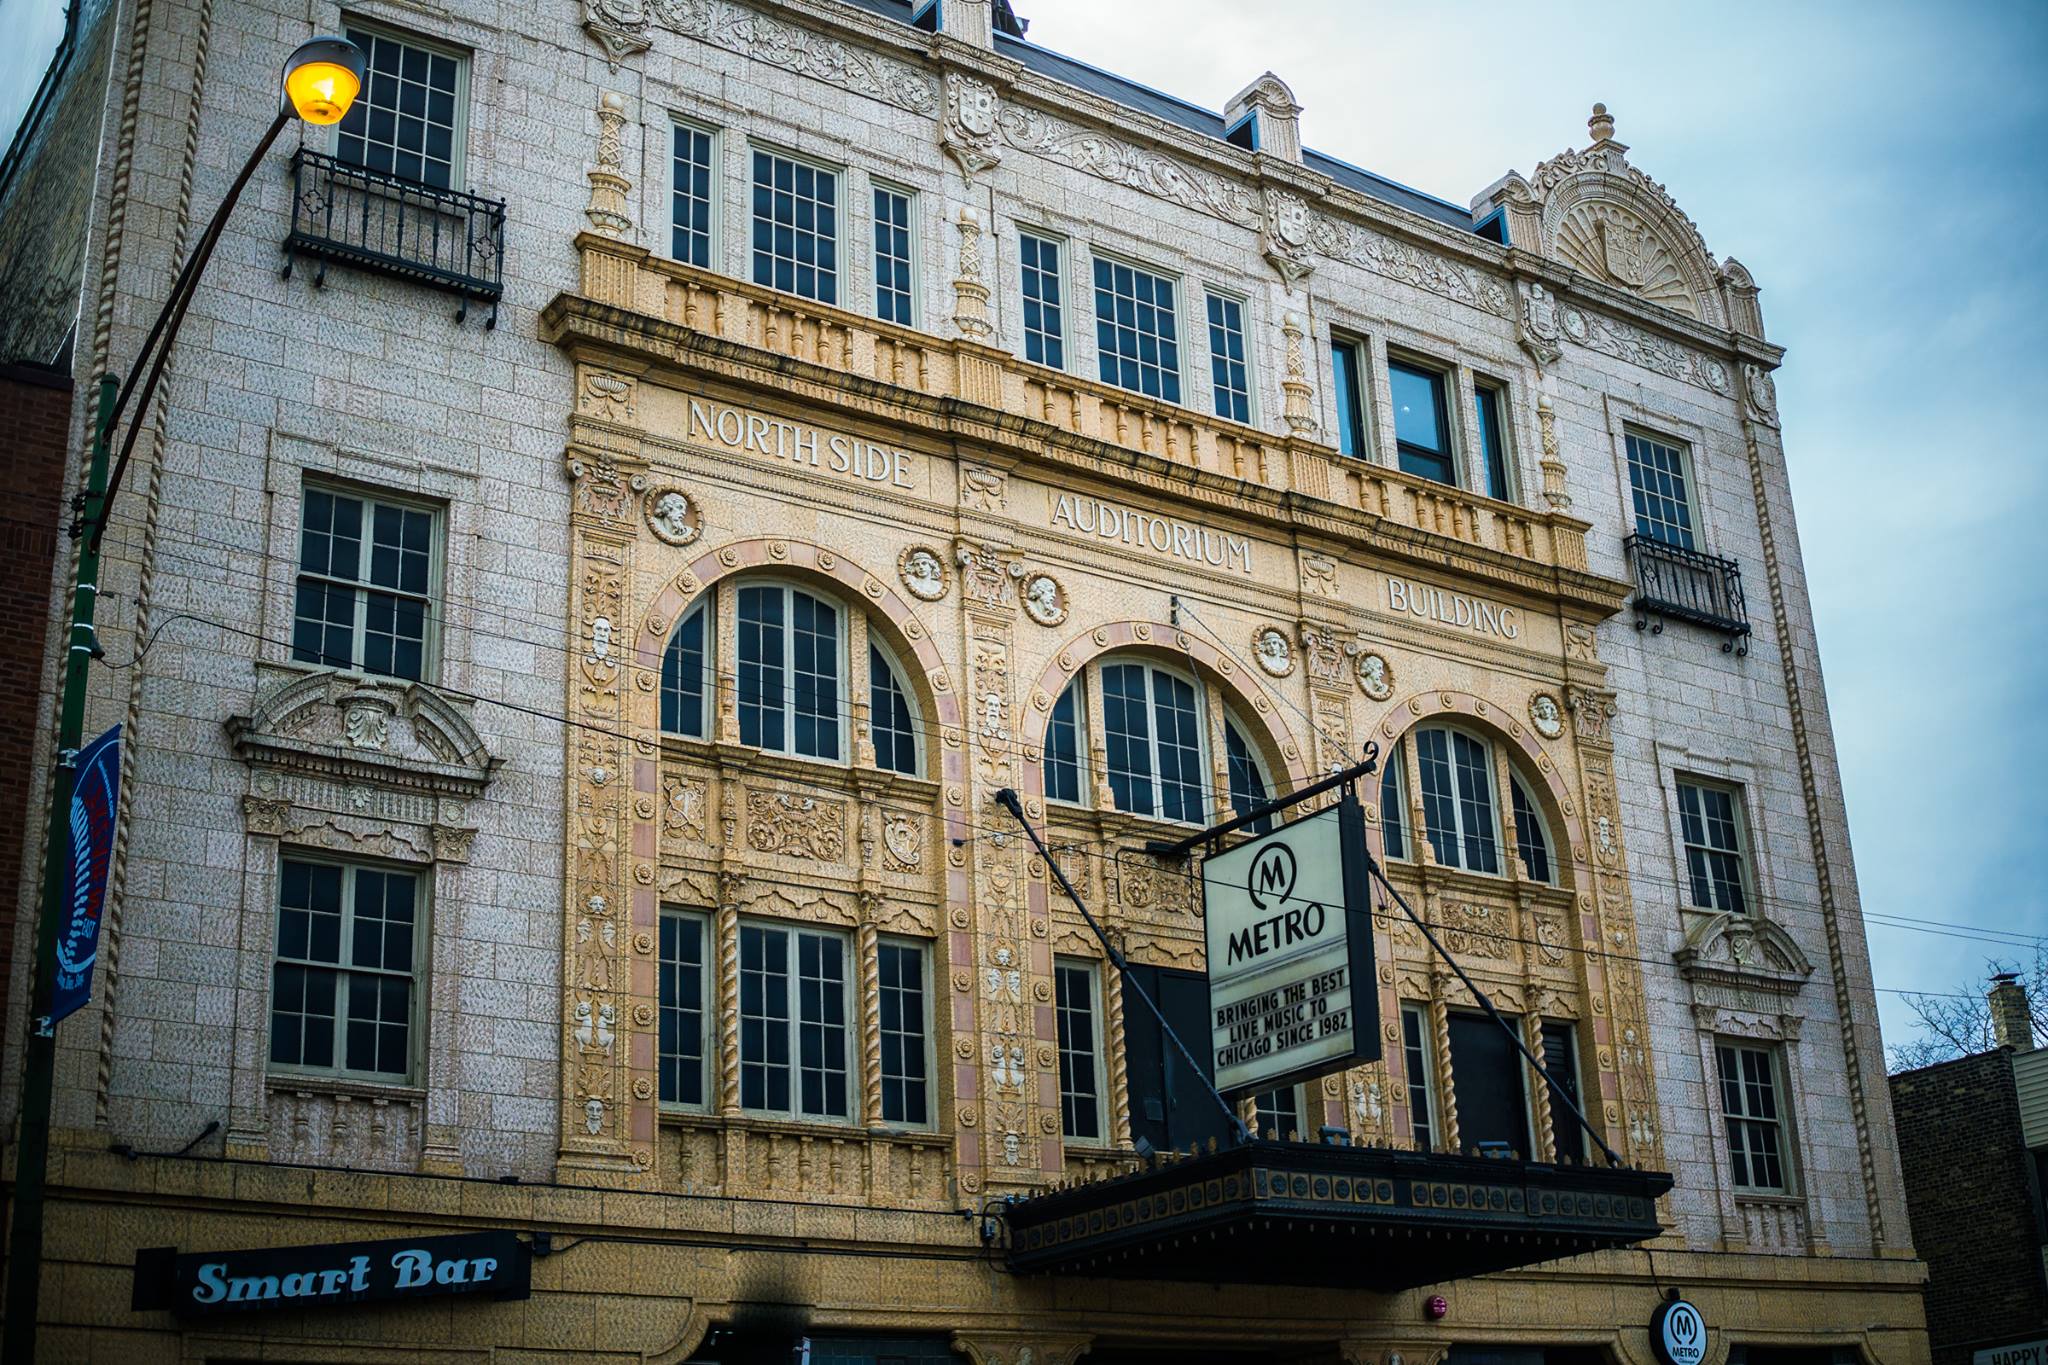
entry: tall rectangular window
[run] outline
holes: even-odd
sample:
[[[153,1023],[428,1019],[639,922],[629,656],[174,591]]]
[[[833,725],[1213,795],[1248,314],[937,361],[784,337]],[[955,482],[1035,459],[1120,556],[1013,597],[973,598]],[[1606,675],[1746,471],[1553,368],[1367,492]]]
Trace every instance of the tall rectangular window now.
[[[1404,744],[1398,741],[1385,761],[1380,784],[1380,814],[1385,856],[1391,859],[1407,858],[1407,826],[1409,818],[1405,785],[1405,765]]]
[[[873,188],[876,318],[909,326],[915,323],[912,257],[914,198],[907,192],[877,183]]]
[[[1027,232],[1019,232],[1025,354],[1028,361],[1063,370],[1065,336],[1062,243]]]
[[[839,934],[768,924],[743,923],[740,927],[740,969],[739,994],[741,1106],[749,1111],[808,1118],[847,1119],[851,1117],[847,956],[847,941]]]
[[[1694,549],[1694,523],[1687,483],[1685,451],[1681,445],[1629,431],[1624,437],[1637,532],[1644,537],[1687,549]]]
[[[1492,384],[1475,385],[1475,404],[1480,450],[1482,491],[1491,498],[1506,501],[1510,495],[1507,440],[1504,422],[1506,407],[1504,390]]]
[[[1423,811],[1429,839],[1439,864],[1497,875],[1498,853],[1491,767],[1486,744],[1462,732],[1431,726],[1416,733]]]
[[[1218,416],[1242,423],[1250,421],[1250,400],[1242,302],[1237,298],[1211,291],[1207,296],[1207,305],[1214,406]]]
[[[1100,1035],[1097,1023],[1097,978],[1093,964],[1059,958],[1055,963],[1056,1006],[1063,1133],[1068,1140],[1093,1143],[1105,1140],[1102,1096]]]
[[[1395,360],[1388,365],[1400,469],[1405,472],[1445,484],[1456,484],[1446,393],[1446,377],[1442,372]]]
[[[1732,1181],[1737,1189],[1780,1194],[1788,1189],[1784,1166],[1782,1124],[1775,1050],[1725,1043],[1716,1046],[1718,1078],[1720,1082]]]
[[[415,505],[308,485],[303,494],[293,637],[294,660],[415,680],[425,678],[436,587],[436,511]]]
[[[366,63],[364,86],[336,129],[335,154],[340,161],[440,189],[461,189],[461,156],[467,96],[467,58],[452,50],[379,29],[350,24],[346,36],[363,51]]]
[[[1746,911],[1744,842],[1739,794],[1733,788],[1681,778],[1676,785],[1691,904],[1702,909],[1742,913]]]
[[[836,173],[777,153],[756,149],[753,155],[752,270],[754,283],[829,304],[837,304],[838,182]]]
[[[715,135],[707,129],[679,122],[673,125],[672,214],[672,254],[677,261],[702,268],[712,268],[716,170],[714,158]]]
[[[930,1122],[926,955],[922,945],[882,939],[877,947],[881,1058],[882,1121],[919,1127]]]
[[[1558,1090],[1583,1109],[1580,1097],[1575,1026],[1568,1022],[1548,1021],[1542,1025],[1545,1071],[1554,1088],[1551,1095],[1552,1125],[1557,1159],[1583,1165],[1585,1158],[1585,1131],[1575,1116],[1556,1099]]]
[[[1097,256],[1094,263],[1099,371],[1102,381],[1173,404],[1181,401],[1176,285],[1172,279],[1126,264]]]
[[[1304,1126],[1300,1086],[1291,1086],[1257,1095],[1254,1099],[1254,1127],[1259,1135],[1272,1137],[1278,1140],[1313,1140],[1314,1135],[1309,1133]]]
[[[1369,448],[1365,424],[1365,405],[1362,385],[1364,348],[1358,341],[1333,335],[1331,342],[1333,389],[1337,420],[1337,442],[1340,454],[1364,459]]]
[[[404,1082],[412,1079],[416,973],[425,893],[416,872],[289,857],[281,861],[271,1006],[270,1062],[279,1068]]]
[[[1427,1030],[1422,1006],[1403,1004],[1401,1014],[1408,1101],[1411,1115],[1411,1136],[1416,1150],[1426,1152],[1434,1150],[1434,1113],[1433,1082]]]
[[[1525,1158],[1531,1153],[1525,1059],[1501,1025],[1488,1015],[1452,1012],[1448,1020],[1450,1071],[1458,1118],[1459,1138],[1465,1149],[1485,1155],[1515,1155]],[[1519,1033],[1522,1024],[1516,1016],[1502,1015],[1509,1029]]]
[[[842,675],[839,608],[797,589],[772,584],[743,586],[737,591],[738,717],[741,743],[764,749],[835,761],[840,758],[840,679]]]
[[[658,1005],[658,1099],[662,1103],[697,1107],[706,1104],[706,944],[709,929],[704,916],[664,911],[660,921],[660,952],[657,967]]]
[[[1081,775],[1078,706],[1078,686],[1069,685],[1051,711],[1046,734],[1043,768],[1045,793],[1048,800],[1075,803],[1081,801]]]

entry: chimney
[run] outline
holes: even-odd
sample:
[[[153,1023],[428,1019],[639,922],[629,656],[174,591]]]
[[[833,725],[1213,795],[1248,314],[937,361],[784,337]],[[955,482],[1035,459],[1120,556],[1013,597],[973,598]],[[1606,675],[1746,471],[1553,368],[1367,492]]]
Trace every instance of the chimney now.
[[[2027,992],[2016,973],[2007,972],[1994,975],[1988,996],[1994,1040],[1997,1045],[2010,1048],[2017,1053],[2031,1052],[2036,1047]]]

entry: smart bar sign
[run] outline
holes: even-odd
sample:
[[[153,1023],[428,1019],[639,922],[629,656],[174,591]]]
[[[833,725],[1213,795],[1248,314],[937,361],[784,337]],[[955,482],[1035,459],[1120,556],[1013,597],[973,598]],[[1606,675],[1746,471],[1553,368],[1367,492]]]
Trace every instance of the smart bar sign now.
[[[1214,1081],[1225,1095],[1259,1092],[1380,1058],[1363,818],[1354,796],[1206,860],[1203,867]]]
[[[450,1236],[178,1255],[174,1247],[138,1250],[131,1304],[136,1310],[163,1309],[188,1316],[475,1294],[501,1299],[523,1299],[530,1295],[531,1249],[508,1230]]]

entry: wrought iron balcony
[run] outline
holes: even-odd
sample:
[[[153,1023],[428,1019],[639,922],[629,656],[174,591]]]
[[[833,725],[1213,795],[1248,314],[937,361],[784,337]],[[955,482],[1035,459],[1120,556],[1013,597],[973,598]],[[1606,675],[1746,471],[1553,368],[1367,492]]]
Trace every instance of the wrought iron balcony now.
[[[462,297],[456,320],[463,321],[472,300],[492,304],[487,326],[494,326],[502,293],[505,202],[439,188],[342,161],[301,147],[293,158],[293,211],[283,274],[288,278],[299,255],[314,257],[321,262],[313,283],[323,285],[328,262],[340,262],[418,282],[456,293]]]
[[[1692,622],[1726,633],[1722,651],[1746,654],[1751,628],[1746,610],[1738,562],[1706,554],[1638,534],[1627,537],[1625,545],[1637,591],[1634,600],[1637,629],[1661,634],[1665,618]]]

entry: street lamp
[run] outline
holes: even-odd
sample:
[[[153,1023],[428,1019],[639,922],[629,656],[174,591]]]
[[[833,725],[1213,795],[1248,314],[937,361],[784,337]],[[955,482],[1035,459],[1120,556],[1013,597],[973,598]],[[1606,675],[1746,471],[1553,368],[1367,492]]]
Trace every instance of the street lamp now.
[[[34,1360],[43,1235],[43,1216],[54,1064],[54,1023],[51,1017],[57,970],[60,915],[68,887],[71,806],[84,716],[88,660],[103,656],[94,627],[100,548],[110,509],[195,288],[240,193],[286,124],[295,117],[318,126],[340,121],[360,91],[367,66],[361,48],[341,37],[318,37],[299,46],[282,67],[277,115],[247,160],[180,271],[117,397],[113,375],[102,375],[98,384],[98,412],[85,489],[68,533],[79,544],[58,718],[58,732],[25,1050],[12,1225],[0,1359],[24,1362]],[[107,469],[111,438],[146,367],[146,376],[110,480]]]

